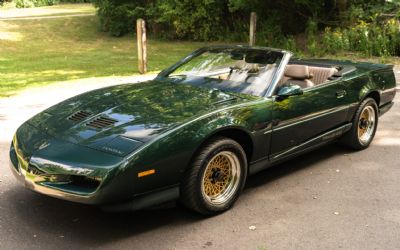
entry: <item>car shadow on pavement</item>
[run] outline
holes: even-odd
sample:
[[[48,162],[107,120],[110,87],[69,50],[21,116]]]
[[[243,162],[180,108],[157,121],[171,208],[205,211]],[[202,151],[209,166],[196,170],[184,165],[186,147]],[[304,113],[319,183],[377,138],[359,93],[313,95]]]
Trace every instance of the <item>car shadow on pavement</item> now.
[[[107,213],[94,206],[85,205],[73,203],[52,198],[31,192],[20,186],[14,185],[12,189],[5,191],[2,195],[3,202],[2,213],[15,214],[15,218],[3,218],[2,224],[14,228],[21,228],[17,231],[3,230],[7,235],[3,237],[17,238],[19,234],[25,237],[46,238],[52,237],[59,238],[64,245],[68,239],[73,245],[96,247],[154,230],[163,227],[172,228],[200,222],[207,219],[180,206],[170,205],[141,211],[120,213]],[[339,155],[350,151],[334,145],[329,145],[290,161],[265,170],[249,178],[243,195],[249,194],[252,188],[265,185],[283,176],[289,175],[312,166],[321,160]],[[13,213],[5,212],[5,210],[12,209]]]
[[[348,154],[355,152],[347,148],[340,146],[336,144],[329,144],[318,149],[284,162],[275,166],[266,169],[249,177],[246,184],[246,188],[249,189],[264,185],[275,180],[287,175],[293,174],[298,171],[313,167],[317,163],[339,155]]]

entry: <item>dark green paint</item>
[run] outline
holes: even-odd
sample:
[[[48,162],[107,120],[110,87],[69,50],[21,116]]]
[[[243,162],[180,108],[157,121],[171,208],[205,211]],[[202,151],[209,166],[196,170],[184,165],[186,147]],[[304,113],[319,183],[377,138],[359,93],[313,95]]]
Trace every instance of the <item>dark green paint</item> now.
[[[300,60],[304,63],[338,65],[343,69],[328,83],[303,90],[293,87],[284,90],[274,89],[272,96],[259,97],[185,85],[163,76],[189,59],[191,55],[160,74],[155,80],[136,84],[129,84],[105,88],[85,93],[55,105],[27,121],[17,130],[10,153],[13,172],[32,189],[56,197],[84,203],[105,204],[110,208],[116,203],[123,203],[125,207],[141,207],[164,201],[167,193],[170,200],[177,197],[176,191],[185,170],[198,149],[211,137],[228,131],[245,136],[252,142],[249,158],[250,172],[256,172],[278,162],[334,140],[347,131],[358,104],[368,95],[380,97],[379,107],[385,112],[389,109],[395,94],[395,83],[392,67],[386,65],[323,60]],[[100,116],[115,119],[116,124],[100,129],[88,127],[87,123]],[[85,111],[91,114],[79,123],[67,119],[79,110]],[[157,173],[138,179],[138,172],[155,169]],[[21,176],[17,174],[18,164],[23,171],[40,171]],[[83,185],[81,177],[88,177],[97,180],[87,185]],[[70,175],[74,177],[64,182],[53,182]],[[294,59],[290,63],[301,61]]]

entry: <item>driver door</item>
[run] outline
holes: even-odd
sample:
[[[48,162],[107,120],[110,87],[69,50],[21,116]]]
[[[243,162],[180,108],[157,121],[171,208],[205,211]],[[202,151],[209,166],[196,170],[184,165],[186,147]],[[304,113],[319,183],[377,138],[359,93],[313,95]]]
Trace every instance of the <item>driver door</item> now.
[[[303,94],[294,96],[290,96],[283,99],[275,95],[274,99],[272,117],[273,115],[273,123],[270,154],[270,160],[276,160],[282,157],[288,156],[302,149],[301,145],[314,138],[344,124],[346,119],[348,109],[345,100],[344,95],[346,94],[344,86],[339,80],[330,82],[303,89]]]

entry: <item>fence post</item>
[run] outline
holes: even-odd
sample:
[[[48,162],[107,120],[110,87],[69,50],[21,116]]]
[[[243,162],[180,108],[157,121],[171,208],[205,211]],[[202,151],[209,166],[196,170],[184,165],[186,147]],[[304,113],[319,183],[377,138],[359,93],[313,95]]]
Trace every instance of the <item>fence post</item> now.
[[[250,35],[249,44],[250,46],[254,46],[255,45],[256,37],[256,30],[257,14],[255,12],[251,12],[250,19]]]
[[[138,57],[138,67],[139,73],[144,74],[147,72],[147,45],[146,32],[145,21],[142,19],[137,19],[136,27],[137,29],[137,37]]]

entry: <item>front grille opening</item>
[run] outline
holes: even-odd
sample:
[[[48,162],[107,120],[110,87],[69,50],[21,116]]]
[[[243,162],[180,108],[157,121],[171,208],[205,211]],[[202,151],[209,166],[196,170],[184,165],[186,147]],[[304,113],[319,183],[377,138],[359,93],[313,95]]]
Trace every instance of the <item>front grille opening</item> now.
[[[91,115],[91,113],[86,111],[81,111],[83,110],[79,111],[68,117],[67,119],[74,122],[79,122],[85,119]]]
[[[82,176],[76,175],[52,175],[48,181],[42,183],[42,185],[55,188],[61,190],[71,193],[79,194],[84,195],[92,193],[98,188],[101,182],[101,179],[97,177]]]
[[[100,129],[98,128],[104,128],[112,125],[116,123],[118,121],[116,120],[111,118],[105,117],[99,117],[93,120],[88,123],[87,122],[87,126],[94,128]]]
[[[95,177],[81,176],[80,176],[75,175],[71,176],[71,183],[83,189],[90,190],[95,190],[100,184],[100,179]]]

